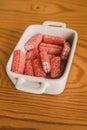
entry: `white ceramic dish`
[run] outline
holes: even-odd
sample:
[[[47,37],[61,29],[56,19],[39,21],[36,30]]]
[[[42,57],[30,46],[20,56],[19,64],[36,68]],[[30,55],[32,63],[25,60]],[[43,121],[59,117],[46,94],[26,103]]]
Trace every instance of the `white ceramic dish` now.
[[[14,50],[19,49],[25,51],[24,46],[24,45],[27,41],[30,38],[34,35],[38,33],[40,33],[50,35],[63,37],[65,39],[70,39],[72,42],[72,47],[68,60],[64,73],[60,78],[56,79],[50,79],[40,78],[32,76],[27,76],[20,74],[15,73],[11,71],[11,67],[13,56],[13,51],[12,53],[7,64],[6,70],[9,77],[13,83],[15,85],[16,89],[21,90],[27,92],[29,92],[39,94],[45,93],[54,95],[55,94],[60,94],[64,89],[66,85],[66,84],[70,69],[74,54],[76,46],[77,40],[77,32],[71,29],[66,28],[66,24],[64,23],[48,21],[47,21],[40,25],[32,25],[28,27],[27,28],[23,34],[17,45]]]

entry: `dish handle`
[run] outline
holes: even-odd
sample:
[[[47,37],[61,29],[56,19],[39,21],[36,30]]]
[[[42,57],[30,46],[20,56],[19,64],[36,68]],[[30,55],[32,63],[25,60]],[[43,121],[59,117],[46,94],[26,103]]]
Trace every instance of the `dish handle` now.
[[[35,84],[33,84],[34,82],[33,81],[28,81],[29,83],[28,82],[29,86],[26,85],[23,85],[27,81],[25,79],[22,79],[22,78],[18,78],[17,82],[16,82],[16,89],[26,92],[35,93],[35,94],[41,94],[44,93],[45,90],[46,90],[47,87],[49,87],[49,84],[47,82],[44,83],[44,82],[40,82],[39,84],[38,82],[35,82]],[[39,85],[38,88],[37,87],[35,88],[35,86],[38,84]],[[33,86],[33,85],[35,85]],[[29,86],[31,86],[29,87]]]
[[[42,23],[44,24],[42,25],[47,26],[60,27],[66,28],[66,24],[62,22],[58,22],[50,21],[46,21]]]

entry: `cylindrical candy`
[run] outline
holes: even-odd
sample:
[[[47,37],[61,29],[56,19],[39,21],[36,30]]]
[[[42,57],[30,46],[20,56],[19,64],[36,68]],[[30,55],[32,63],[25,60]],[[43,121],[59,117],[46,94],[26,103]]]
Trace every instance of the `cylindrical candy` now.
[[[45,73],[49,73],[51,69],[50,62],[50,58],[48,54],[46,53],[48,52],[40,52],[40,56],[43,68],[43,71],[44,69]]]
[[[46,78],[46,75],[44,71],[43,70],[40,59],[34,59],[32,62],[34,73],[34,75],[38,77],[42,77]]]
[[[41,43],[43,36],[42,34],[36,34],[35,36],[31,37],[32,38],[28,40],[24,46],[26,50],[31,50],[37,47],[39,47],[37,46]]]
[[[62,50],[62,46],[49,44],[43,43],[41,43],[39,47],[39,50],[42,51],[47,51],[48,54],[59,55],[61,54]]]
[[[20,50],[15,50],[14,52],[12,64],[11,71],[21,74],[23,74],[25,62],[25,58],[26,58],[24,53]]]
[[[56,78],[61,76],[61,71],[60,67],[61,65],[61,61],[60,57],[56,56],[58,57],[53,57],[51,60],[51,76],[50,74],[51,78]]]
[[[44,35],[43,38],[43,42],[51,44],[58,44],[63,45],[65,43],[65,39],[64,39],[60,37],[51,36],[47,35]]]
[[[15,50],[14,52],[12,64],[11,71],[21,74],[25,74],[26,75],[39,77],[48,78],[59,78],[64,72],[67,62],[68,57],[71,50],[70,42],[65,42],[65,39],[61,38],[61,37],[38,34],[36,34],[27,41],[24,46],[26,50],[26,54],[25,54],[20,50]]]
[[[33,68],[31,60],[26,60],[25,63],[24,74],[26,75],[33,76],[34,75],[33,70]]]
[[[66,60],[68,58],[71,48],[70,47],[70,43],[69,42],[65,42],[64,45],[61,55],[61,59],[64,60]]]

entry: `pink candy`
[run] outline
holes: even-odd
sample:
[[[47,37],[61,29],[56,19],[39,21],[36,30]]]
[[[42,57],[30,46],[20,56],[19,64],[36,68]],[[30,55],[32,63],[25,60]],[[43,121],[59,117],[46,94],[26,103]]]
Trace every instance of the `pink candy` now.
[[[66,60],[69,55],[71,48],[70,47],[70,43],[69,42],[65,42],[62,53],[61,54],[61,58],[62,60]]]
[[[63,73],[64,72],[68,57],[71,50],[70,43],[64,41],[66,40],[60,37],[49,36],[49,35],[36,34],[36,35],[32,37],[25,43],[24,47],[26,51],[25,55],[21,50],[15,50],[14,52],[12,64],[11,71],[15,72],[16,73],[32,76],[47,78],[59,78]]]
[[[31,50],[35,48],[41,43],[43,36],[42,34],[36,34],[36,35],[32,37],[32,38],[28,40],[26,44],[24,45],[25,49],[29,51],[30,50]]]
[[[40,55],[43,68],[45,72],[45,73],[49,73],[51,70],[50,62],[50,58],[48,54],[46,53],[48,52],[40,52]]]
[[[26,58],[24,53],[20,50],[15,50],[14,52],[12,64],[11,71],[18,73],[23,74],[25,62],[25,58]]]
[[[26,60],[25,63],[24,74],[32,76],[34,75],[33,68],[31,60]]]
[[[43,39],[45,40],[42,40],[46,43],[54,44],[58,44],[63,45],[65,43],[65,39],[61,38],[62,37],[57,37],[46,35],[45,34]]]
[[[45,51],[49,54],[56,55],[60,55],[62,51],[62,48],[64,47],[57,45],[48,44],[44,43],[41,43],[39,47],[40,51]]]
[[[61,77],[59,76],[61,76],[61,67],[60,69],[61,65],[61,61],[60,57],[56,56],[58,57],[53,57],[51,60],[51,78]]]

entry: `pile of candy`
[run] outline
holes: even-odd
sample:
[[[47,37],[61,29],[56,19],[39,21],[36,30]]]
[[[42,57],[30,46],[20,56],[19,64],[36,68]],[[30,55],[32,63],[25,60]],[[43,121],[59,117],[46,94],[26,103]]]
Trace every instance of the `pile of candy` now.
[[[12,64],[11,71],[15,72],[16,73],[32,76],[42,77],[47,78],[56,78],[60,77],[63,73],[65,69],[68,57],[71,50],[71,47],[70,42],[66,42],[64,38],[52,36],[47,35],[37,34],[27,41],[27,43],[25,43],[24,47],[26,51],[26,55],[23,51],[19,50],[15,50],[14,52]]]

